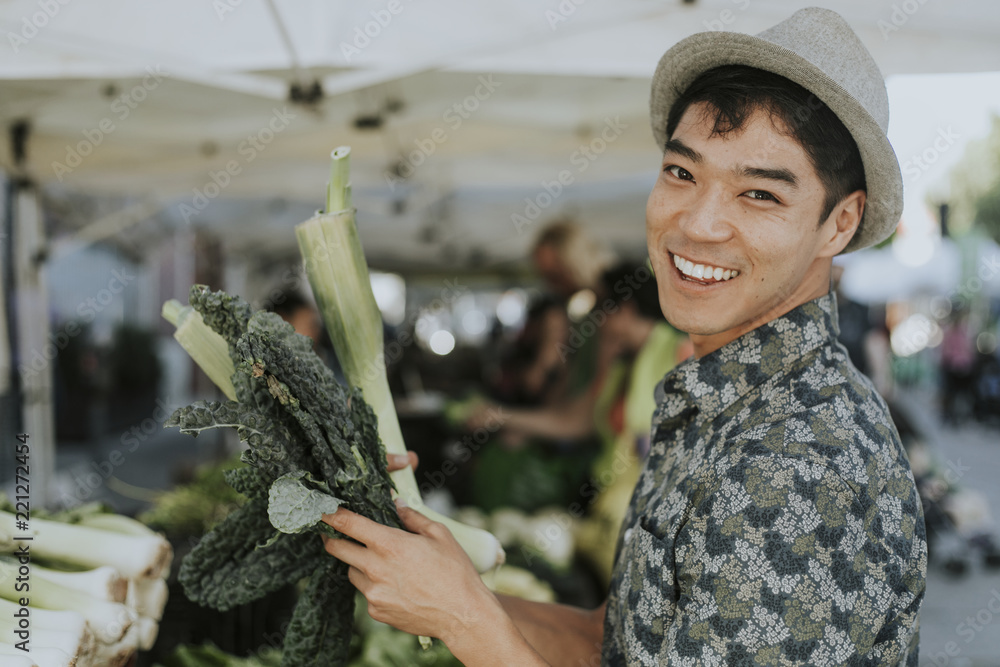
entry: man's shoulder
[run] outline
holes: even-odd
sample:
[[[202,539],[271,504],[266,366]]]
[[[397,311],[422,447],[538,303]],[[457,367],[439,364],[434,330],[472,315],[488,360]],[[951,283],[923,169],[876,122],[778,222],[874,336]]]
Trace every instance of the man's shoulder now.
[[[887,406],[870,381],[853,366],[839,345],[831,345],[820,350],[803,364],[765,384],[758,393],[738,407],[719,452],[734,465],[739,461],[763,456],[798,460],[830,469],[859,495],[875,496],[892,478],[909,475],[909,466]]]

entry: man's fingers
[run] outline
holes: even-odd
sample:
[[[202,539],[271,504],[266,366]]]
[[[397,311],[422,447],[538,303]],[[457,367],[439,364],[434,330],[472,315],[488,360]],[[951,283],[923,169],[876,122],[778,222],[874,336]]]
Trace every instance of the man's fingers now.
[[[323,515],[323,521],[341,533],[355,539],[363,544],[368,545],[376,541],[382,532],[390,529],[345,508],[341,507],[333,514]]]
[[[346,539],[332,538],[324,535],[324,545],[326,552],[353,567],[360,567],[364,562],[367,549],[363,546]]]
[[[408,450],[406,454],[387,454],[387,470],[391,472],[402,469],[409,466],[414,470],[418,467],[419,460],[416,453]]]
[[[418,512],[404,505],[401,505],[397,500],[397,512],[405,528],[410,532],[420,534],[426,534],[428,529],[436,523]]]
[[[356,567],[351,566],[348,571],[348,577],[350,582],[354,585],[356,589],[364,595],[371,587],[371,582],[365,574],[365,573]]]

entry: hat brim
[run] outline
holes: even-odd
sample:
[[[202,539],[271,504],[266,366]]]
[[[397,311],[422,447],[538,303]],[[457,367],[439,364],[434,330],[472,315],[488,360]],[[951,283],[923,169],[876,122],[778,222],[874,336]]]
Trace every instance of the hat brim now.
[[[722,65],[745,65],[778,74],[806,88],[831,109],[844,124],[855,140],[864,166],[867,196],[865,210],[858,230],[842,252],[846,253],[879,243],[891,235],[901,217],[903,205],[903,183],[897,158],[885,132],[863,106],[817,66],[789,49],[751,35],[727,32],[710,32],[693,35],[679,42],[667,51],[660,60],[652,80],[650,105],[653,134],[661,149],[665,146],[668,114],[675,101],[698,76],[708,70]]]

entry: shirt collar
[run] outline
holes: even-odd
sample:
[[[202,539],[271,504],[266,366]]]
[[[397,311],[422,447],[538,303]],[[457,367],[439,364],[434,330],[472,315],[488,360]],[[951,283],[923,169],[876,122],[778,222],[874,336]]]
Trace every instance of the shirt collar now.
[[[674,368],[656,388],[657,411],[653,422],[657,424],[684,419],[697,410],[708,420],[717,416],[752,389],[777,374],[822,345],[836,339],[839,333],[835,296],[829,293],[801,305],[781,316],[762,325],[699,359],[691,358]]]

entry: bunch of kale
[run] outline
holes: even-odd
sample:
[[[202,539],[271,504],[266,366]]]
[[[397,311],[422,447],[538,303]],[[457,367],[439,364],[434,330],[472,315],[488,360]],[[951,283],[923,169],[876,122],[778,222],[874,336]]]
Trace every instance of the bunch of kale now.
[[[392,483],[387,473],[385,452],[378,436],[376,418],[358,390],[339,385],[332,372],[313,351],[311,340],[298,334],[276,314],[253,310],[244,300],[197,285],[191,289],[190,303],[207,325],[225,339],[237,370],[233,378],[238,401],[199,401],[174,413],[164,425],[194,435],[211,428],[234,428],[249,447],[242,457],[247,466],[226,472],[226,481],[249,501],[206,535],[182,562],[179,577],[190,600],[223,611],[249,602],[308,576],[308,585],[296,604],[284,643],[283,667],[341,665],[347,662],[352,633],[355,590],[347,578],[347,566],[324,551],[320,533],[333,531],[318,519],[341,505],[382,524],[399,527],[399,519],[391,498]]]

